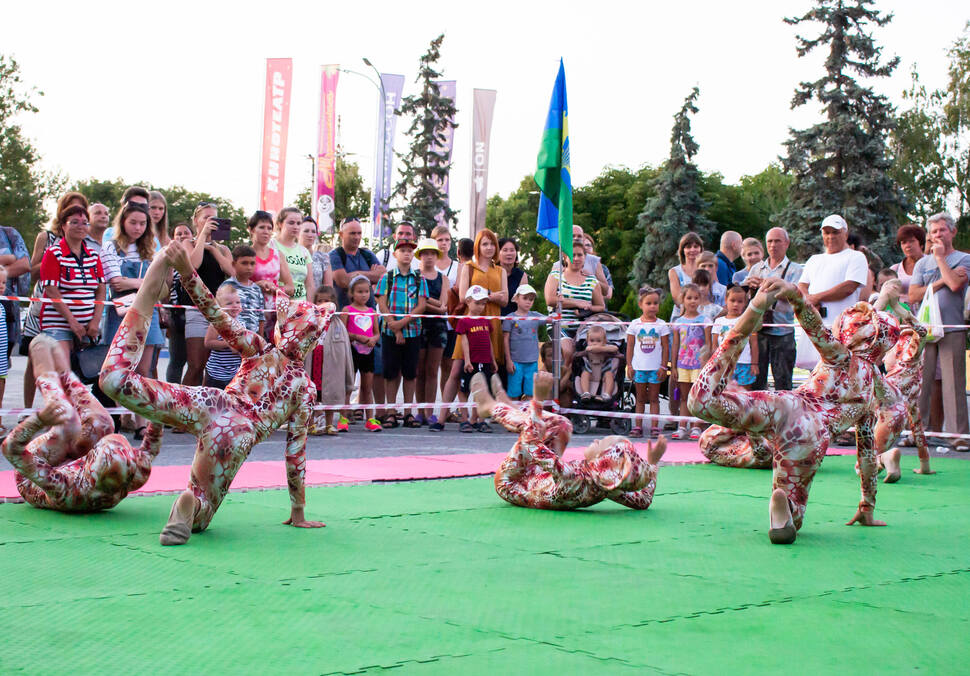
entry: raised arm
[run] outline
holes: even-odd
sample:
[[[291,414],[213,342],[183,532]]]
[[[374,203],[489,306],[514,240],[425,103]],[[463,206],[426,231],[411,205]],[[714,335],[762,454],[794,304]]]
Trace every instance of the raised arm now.
[[[261,337],[247,330],[237,321],[224,312],[217,304],[214,297],[197,274],[185,249],[174,241],[165,248],[165,255],[168,262],[176,268],[180,275],[183,288],[199,310],[231,348],[237,351],[244,358],[255,355],[262,350],[265,344]]]

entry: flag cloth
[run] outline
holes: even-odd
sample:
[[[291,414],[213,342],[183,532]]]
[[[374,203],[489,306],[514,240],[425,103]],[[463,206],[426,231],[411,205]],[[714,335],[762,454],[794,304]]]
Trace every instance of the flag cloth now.
[[[534,179],[541,192],[537,223],[537,233],[560,247],[570,259],[573,253],[572,222],[573,215],[568,128],[568,113],[564,67],[561,59],[541,142]]]

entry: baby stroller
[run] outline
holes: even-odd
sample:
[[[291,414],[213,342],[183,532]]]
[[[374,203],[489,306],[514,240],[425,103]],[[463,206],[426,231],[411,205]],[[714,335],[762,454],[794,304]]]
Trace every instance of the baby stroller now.
[[[627,435],[632,427],[631,418],[619,418],[597,415],[602,412],[635,412],[635,395],[625,377],[626,363],[626,318],[621,315],[605,312],[590,315],[579,325],[575,339],[575,353],[572,360],[571,371],[574,392],[582,393],[581,378],[585,367],[582,353],[587,347],[587,335],[592,325],[599,325],[606,331],[606,343],[618,347],[617,355],[609,359],[608,365],[614,376],[614,385],[611,392],[602,392],[603,381],[590,381],[590,394],[603,395],[583,402],[577,393],[573,407],[589,412],[582,414],[574,413],[569,416],[575,433],[582,434],[587,432],[594,426],[608,428],[614,434]]]

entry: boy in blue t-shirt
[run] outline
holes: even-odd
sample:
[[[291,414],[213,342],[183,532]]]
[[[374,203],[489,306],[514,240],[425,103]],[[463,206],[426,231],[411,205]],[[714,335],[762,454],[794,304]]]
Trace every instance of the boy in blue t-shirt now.
[[[539,349],[539,340],[538,331],[543,322],[533,318],[546,318],[543,314],[531,310],[537,294],[535,289],[530,284],[522,284],[516,290],[512,300],[518,308],[511,314],[502,319],[502,323],[508,380],[507,395],[512,398],[530,399],[533,394],[533,376],[538,371]]]

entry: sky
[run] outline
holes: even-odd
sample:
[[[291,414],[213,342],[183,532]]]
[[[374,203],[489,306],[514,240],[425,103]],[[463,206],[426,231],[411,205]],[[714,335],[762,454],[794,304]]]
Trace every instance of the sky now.
[[[446,35],[439,64],[444,79],[456,79],[458,116],[451,179],[451,206],[460,210],[458,232],[467,232],[471,153],[471,101],[474,87],[498,90],[491,138],[488,193],[508,196],[535,167],[536,153],[560,56],[566,68],[573,185],[582,186],[610,166],[658,165],[668,156],[672,117],[695,84],[701,91],[692,131],[701,148],[695,160],[702,170],[720,172],[730,183],[761,170],[780,155],[789,129],[814,123],[817,108],[789,109],[797,82],[820,76],[823,52],[799,60],[795,52],[795,33],[815,34],[814,26],[786,26],[782,17],[803,14],[811,3],[800,1],[559,2],[555,4],[519,2],[273,2],[34,2],[6,3],[0,30],[0,51],[19,60],[24,81],[45,93],[34,100],[41,112],[21,117],[22,127],[43,155],[43,166],[77,180],[92,177],[182,186],[231,199],[248,213],[257,208],[266,57],[292,57],[294,69],[285,193],[288,201],[311,182],[310,154],[316,152],[320,65],[333,63],[365,73],[364,56],[383,72],[406,75],[405,95],[414,91],[418,60],[439,32]],[[877,7],[896,16],[892,23],[874,32],[886,55],[902,59],[894,76],[874,86],[899,105],[915,62],[925,84],[935,88],[946,84],[946,51],[970,17],[970,6],[956,0],[886,1]],[[378,96],[375,86],[357,74],[341,74],[336,97],[340,145],[360,166],[368,188],[373,184]],[[405,151],[407,120],[399,120],[396,150]]]

